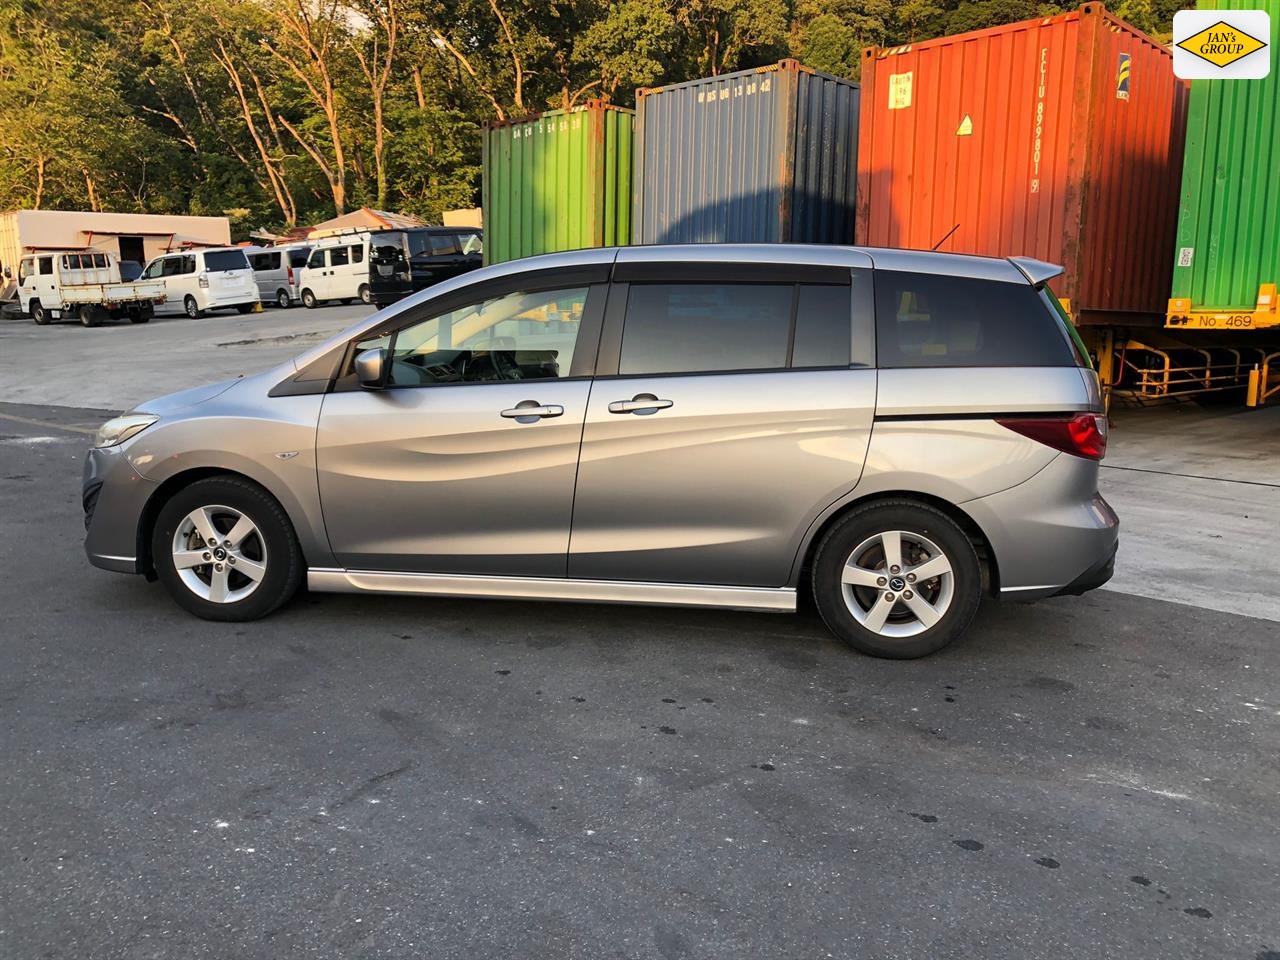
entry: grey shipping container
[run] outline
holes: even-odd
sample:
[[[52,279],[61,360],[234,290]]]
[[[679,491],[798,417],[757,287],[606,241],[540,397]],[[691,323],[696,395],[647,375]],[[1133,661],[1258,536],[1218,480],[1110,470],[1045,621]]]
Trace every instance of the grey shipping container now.
[[[633,233],[634,243],[745,242],[852,243],[854,238],[859,85],[809,69],[791,59],[769,66],[637,92]]]

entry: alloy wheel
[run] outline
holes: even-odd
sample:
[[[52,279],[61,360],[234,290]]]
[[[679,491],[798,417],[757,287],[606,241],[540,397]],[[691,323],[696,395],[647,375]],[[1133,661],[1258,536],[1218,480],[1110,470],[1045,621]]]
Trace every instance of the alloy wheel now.
[[[867,630],[885,637],[904,638],[917,636],[938,623],[951,605],[955,592],[955,578],[951,562],[938,545],[921,534],[900,530],[891,530],[875,534],[862,542],[849,555],[841,572],[843,598],[851,615]]]
[[[210,505],[191,510],[176,527],[172,545],[172,560],[181,581],[196,596],[213,603],[234,603],[245,599],[257,589],[266,573],[268,559],[265,539],[255,523],[242,511],[223,505]]]

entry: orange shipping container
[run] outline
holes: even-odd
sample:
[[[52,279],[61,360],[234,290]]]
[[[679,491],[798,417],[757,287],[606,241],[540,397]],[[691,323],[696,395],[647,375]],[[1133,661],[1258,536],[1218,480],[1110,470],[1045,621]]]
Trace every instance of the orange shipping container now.
[[[1099,3],[1087,3],[1075,12],[895,48],[864,51],[859,149],[857,240],[862,245],[938,250],[997,256],[1025,255],[1064,265],[1067,273],[1052,284],[1081,324],[1161,325],[1167,307],[1186,121],[1188,84],[1173,77],[1171,53],[1147,36],[1107,13]]]

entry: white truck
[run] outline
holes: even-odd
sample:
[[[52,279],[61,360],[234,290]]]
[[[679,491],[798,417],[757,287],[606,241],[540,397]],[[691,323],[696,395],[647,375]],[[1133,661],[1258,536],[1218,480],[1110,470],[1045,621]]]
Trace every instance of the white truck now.
[[[123,279],[119,260],[110,253],[91,250],[57,250],[24,256],[19,265],[18,296],[22,311],[40,325],[62,318],[77,318],[84,326],[97,326],[105,320],[127,318],[134,323],[145,323],[153,317],[155,306],[165,301],[165,285],[161,282]]]

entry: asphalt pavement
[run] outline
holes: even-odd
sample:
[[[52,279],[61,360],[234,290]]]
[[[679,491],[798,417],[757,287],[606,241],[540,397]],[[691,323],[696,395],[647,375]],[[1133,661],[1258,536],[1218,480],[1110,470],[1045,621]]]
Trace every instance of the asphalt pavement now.
[[[0,781],[0,958],[549,958],[1194,958],[1280,960],[1280,699],[1278,623],[1111,591],[1029,605],[986,604],[966,639],[929,660],[890,663],[857,656],[830,640],[814,617],[577,605],[304,595],[272,619],[248,625],[211,625],[181,614],[158,585],[89,568],[81,552],[80,457],[101,412],[0,404],[0,694],[4,727]]]

